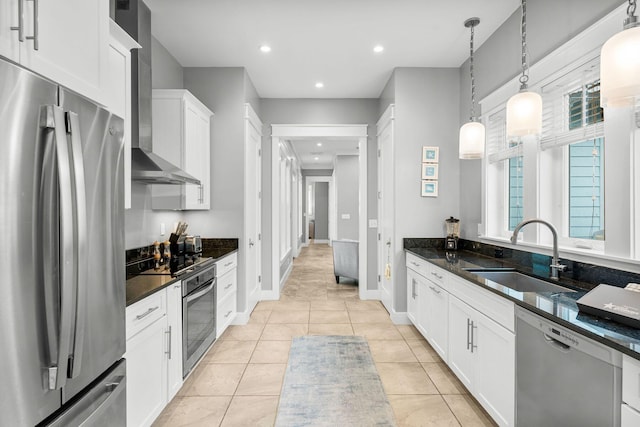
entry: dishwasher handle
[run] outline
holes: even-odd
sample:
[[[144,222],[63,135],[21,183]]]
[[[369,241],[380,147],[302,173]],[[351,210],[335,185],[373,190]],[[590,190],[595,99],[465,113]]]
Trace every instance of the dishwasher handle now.
[[[571,350],[572,347],[559,341],[554,338],[543,332],[543,336],[547,343],[561,351],[567,353]]]

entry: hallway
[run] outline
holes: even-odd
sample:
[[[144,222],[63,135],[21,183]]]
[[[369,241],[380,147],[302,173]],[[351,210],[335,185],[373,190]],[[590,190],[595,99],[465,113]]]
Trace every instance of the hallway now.
[[[331,248],[325,244],[313,244],[304,248],[296,259],[279,301],[262,301],[256,307],[247,325],[231,326],[212,347],[177,395],[160,416],[153,426],[272,426],[274,422],[292,337],[304,335],[360,335],[366,337],[381,380],[396,417],[398,427],[411,426],[490,426],[494,424],[414,327],[409,325],[394,325],[380,302],[359,300],[357,284],[342,279],[340,284],[335,283]]]

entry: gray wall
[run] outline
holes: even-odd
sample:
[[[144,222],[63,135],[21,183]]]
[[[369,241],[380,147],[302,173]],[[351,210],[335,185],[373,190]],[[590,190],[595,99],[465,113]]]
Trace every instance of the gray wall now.
[[[184,87],[191,92],[214,113],[211,124],[211,210],[187,212],[191,230],[197,230],[202,236],[225,238],[241,238],[243,231],[244,183],[244,128],[245,72],[243,68],[184,68]]]
[[[395,103],[395,72],[393,72],[385,86],[382,91],[379,98],[379,107],[378,116],[382,116],[385,111],[389,105]]]
[[[395,173],[395,252],[394,259],[395,311],[406,312],[406,271],[403,248],[403,237],[444,237],[444,219],[459,214],[459,163],[458,159],[459,99],[459,68],[397,68],[394,73],[395,101],[394,165]],[[421,177],[421,155],[423,146],[439,146],[439,197],[421,197],[420,189]]]
[[[622,4],[620,0],[538,0],[527,5],[527,41],[530,61],[532,65]],[[480,100],[516,76],[521,72],[520,22],[521,13],[519,8],[510,18],[479,47],[474,55],[474,69],[477,97]],[[477,241],[477,226],[481,221],[481,160],[460,160],[460,203],[461,237]],[[460,68],[460,126],[469,120],[470,98],[469,60]],[[476,33],[482,32],[482,23],[476,29]]]
[[[129,249],[148,245],[155,240],[165,240],[168,236],[173,224],[184,217],[183,213],[170,211],[151,211],[151,186],[134,182],[132,182],[131,209],[125,211],[125,247]],[[156,39],[152,37],[152,87],[160,89],[183,89],[183,69],[175,59]],[[165,237],[160,235],[160,223],[165,223],[166,231]]]
[[[368,149],[369,155],[367,160],[368,176],[368,193],[367,218],[377,219],[377,163],[376,152],[377,142],[375,125],[379,117],[379,99],[272,99],[266,98],[261,100],[261,118],[264,124],[263,135],[263,164],[262,173],[263,195],[263,207],[262,228],[264,232],[263,247],[263,277],[267,278],[271,277],[270,249],[272,240],[271,229],[271,124],[368,124]],[[368,273],[367,280],[369,289],[377,289],[377,266],[376,229],[368,229],[368,236],[369,246],[367,250]],[[271,283],[264,283],[263,289],[271,289]]]
[[[350,155],[341,155],[337,157],[335,165],[335,173],[337,220],[337,239],[347,239],[358,240],[359,236],[359,160],[358,156]],[[343,214],[347,214],[351,217],[347,219],[342,218]]]
[[[329,236],[328,224],[329,218],[329,210],[328,201],[329,197],[328,182],[314,182],[315,206],[314,212],[315,224],[315,239],[320,240],[328,240]]]
[[[259,95],[245,68],[244,73],[244,83],[245,103],[249,103],[260,118],[261,112],[261,100]]]

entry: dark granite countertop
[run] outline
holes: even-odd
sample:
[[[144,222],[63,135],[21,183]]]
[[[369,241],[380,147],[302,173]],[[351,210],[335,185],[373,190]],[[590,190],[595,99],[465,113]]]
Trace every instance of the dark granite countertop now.
[[[150,295],[161,290],[175,282],[181,280],[179,277],[172,277],[167,274],[160,274],[150,271],[147,273],[143,273],[131,278],[126,281],[126,306],[132,305]],[[235,247],[231,246],[208,248],[204,254],[207,258],[202,258],[202,262],[215,262],[219,259],[238,251],[237,250],[237,244]]]
[[[514,268],[522,272],[531,273],[525,268],[505,260],[490,257],[469,251],[458,251],[448,256],[446,251],[436,248],[406,247],[405,250],[464,279],[512,301],[518,305],[559,324],[606,345],[632,357],[640,360],[640,329],[633,328],[625,325],[579,312],[576,301],[588,291],[594,285],[570,279],[563,279],[555,283],[575,289],[576,292],[555,293],[547,292],[519,292],[464,270],[463,268],[483,267],[494,268]]]

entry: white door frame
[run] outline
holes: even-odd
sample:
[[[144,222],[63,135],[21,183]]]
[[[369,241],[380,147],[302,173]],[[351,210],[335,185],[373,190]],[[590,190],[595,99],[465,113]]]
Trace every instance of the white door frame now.
[[[288,138],[303,137],[330,137],[358,139],[359,149],[359,279],[359,295],[361,299],[366,299],[367,289],[367,175],[367,124],[324,125],[302,124],[297,125],[287,124],[273,124],[272,129],[272,159],[271,163],[272,175],[272,201],[279,201],[280,197],[279,156],[277,155],[281,141]],[[271,259],[272,267],[272,287],[270,299],[279,299],[281,286],[279,249],[280,227],[279,220],[280,202],[272,202],[272,255]]]
[[[327,182],[328,186],[328,234],[329,246],[332,240],[336,238],[333,232],[335,227],[334,220],[334,214],[337,215],[335,205],[334,195],[332,191],[333,189],[333,176],[305,176],[305,190],[310,183]],[[309,219],[305,211],[305,244],[309,245],[308,227]],[[314,207],[314,217],[315,215],[315,205]]]

